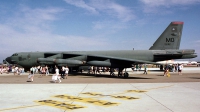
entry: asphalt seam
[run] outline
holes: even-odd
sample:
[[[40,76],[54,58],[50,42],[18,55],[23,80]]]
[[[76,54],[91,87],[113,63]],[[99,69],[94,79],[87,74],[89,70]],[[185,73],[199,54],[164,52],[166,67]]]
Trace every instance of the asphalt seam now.
[[[146,93],[143,93],[146,95],[161,105],[169,110],[169,111],[174,112],[174,111],[169,108],[161,103],[161,102],[158,101]],[[152,88],[150,89],[146,89],[146,90],[159,89],[157,88]],[[140,89],[134,86],[130,83],[133,87],[139,90],[140,90]],[[168,86],[163,86],[166,87],[170,87]],[[164,87],[160,87],[158,88],[162,88]],[[170,86],[172,86],[171,84]]]
[[[200,90],[192,87],[184,86],[179,84],[179,86],[186,88],[189,88],[190,89],[199,91]],[[190,84],[192,82],[184,82]],[[193,83],[194,83],[194,82],[193,81]]]
[[[152,97],[146,93],[143,93],[158,103],[172,112],[175,112],[163,104]]]
[[[81,91],[81,93],[80,91],[76,97],[79,97],[81,94],[85,89],[86,87],[87,89],[88,84],[86,84],[86,85]],[[74,103],[74,99],[71,103],[72,105]],[[66,112],[68,110],[63,111]]]

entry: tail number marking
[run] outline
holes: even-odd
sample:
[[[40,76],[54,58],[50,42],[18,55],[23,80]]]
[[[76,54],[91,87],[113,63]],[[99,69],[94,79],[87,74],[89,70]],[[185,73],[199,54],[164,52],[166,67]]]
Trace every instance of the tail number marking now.
[[[174,38],[166,38],[166,42],[174,42]]]

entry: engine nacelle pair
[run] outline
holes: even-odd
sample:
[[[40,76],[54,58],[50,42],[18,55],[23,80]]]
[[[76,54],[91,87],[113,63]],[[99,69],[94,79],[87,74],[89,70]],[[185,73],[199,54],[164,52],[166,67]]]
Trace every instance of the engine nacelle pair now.
[[[84,63],[84,62],[77,60],[62,59],[57,59],[49,58],[38,58],[37,61],[38,63],[43,64],[55,64],[60,65],[65,64],[68,65],[66,64],[75,65],[83,65]]]
[[[48,58],[38,58],[37,61],[38,63],[43,64],[54,64],[54,60],[56,59]]]
[[[111,65],[111,63],[106,61],[91,61],[87,62],[88,65],[97,66],[110,67]]]

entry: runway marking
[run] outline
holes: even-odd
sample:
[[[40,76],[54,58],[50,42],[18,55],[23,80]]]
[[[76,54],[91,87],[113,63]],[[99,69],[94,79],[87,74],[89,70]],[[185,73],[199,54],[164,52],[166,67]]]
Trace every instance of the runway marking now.
[[[171,87],[175,85],[169,85],[167,86],[163,86],[154,88],[146,89],[147,90],[151,90],[164,88]]]
[[[130,100],[135,100],[140,98],[134,97],[122,96],[111,96],[111,97],[119,99]]]
[[[128,90],[125,92],[129,92],[142,93],[146,92],[148,91],[138,90]]]
[[[131,100],[140,99],[136,97],[123,96],[109,95],[105,95],[98,93],[87,92],[85,93],[81,93],[83,94],[93,96],[102,96],[100,97],[108,96],[114,98],[127,100]]]
[[[41,100],[39,101],[35,101],[36,103],[40,103],[40,104],[49,106],[61,109],[68,110],[73,110],[77,109],[86,108],[86,107],[79,105],[72,104],[66,103],[61,102],[53,100]]]
[[[34,102],[38,103],[42,105],[23,106],[21,106],[14,108],[9,108],[0,110],[0,111],[4,111],[20,109],[33,107],[45,105],[49,106],[66,110],[73,110],[77,109],[86,108],[85,106],[78,105],[67,103],[62,102],[53,100],[39,100]],[[132,93],[130,92],[137,93],[144,93],[150,90],[165,88],[170,87],[175,85],[167,85],[169,86],[164,86],[153,88],[151,88],[143,90],[126,90],[125,92],[114,94],[109,95],[105,95],[100,93],[90,92],[80,93],[83,94],[93,96],[100,97],[104,97],[108,96],[108,97],[120,99],[125,100],[131,100],[140,99],[136,97],[125,96],[121,94]],[[104,100],[98,100],[93,98],[89,98],[79,97],[67,95],[57,95],[52,97],[61,98],[67,100],[71,100],[79,102],[94,104],[95,105],[107,107],[112,106],[116,106],[120,104],[120,103],[106,101]]]
[[[85,92],[87,93],[82,93],[80,94],[84,94],[92,96],[106,96],[100,93],[90,92]]]
[[[74,96],[66,95],[55,95],[57,96],[53,96],[57,98],[62,98],[63,99],[76,101],[81,102],[88,103],[100,106],[105,106],[106,107],[119,105],[119,103],[112,102],[101,100],[99,100],[91,98],[78,97]]]
[[[32,105],[28,106],[22,106],[13,108],[9,108],[0,110],[0,111],[4,111],[13,110],[25,108],[31,107],[42,106],[40,105]]]

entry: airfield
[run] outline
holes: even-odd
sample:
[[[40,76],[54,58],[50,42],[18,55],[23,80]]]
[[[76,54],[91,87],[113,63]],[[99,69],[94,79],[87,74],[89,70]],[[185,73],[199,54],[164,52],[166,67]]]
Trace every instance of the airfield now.
[[[34,78],[34,82],[27,81],[28,72],[21,75],[13,75],[13,73],[7,74],[0,74],[0,86],[1,90],[0,95],[1,96],[0,101],[0,111],[11,112],[43,111],[54,112],[62,112],[66,111],[75,112],[103,112],[114,112],[118,111],[129,112],[137,111],[138,112],[142,112],[146,111],[151,112],[159,111],[166,112],[186,112],[190,111],[195,112],[199,112],[200,108],[200,67],[184,67],[182,75],[178,75],[178,72],[174,73],[170,72],[170,77],[163,77],[163,71],[161,71],[157,68],[151,68],[147,75],[142,73],[144,71],[134,71],[128,70],[129,74],[129,78],[126,79],[115,76],[113,77],[109,76],[109,73],[101,74],[96,76],[91,74],[81,73],[77,73],[69,74],[68,79],[63,79],[61,83],[53,83],[51,80],[51,75],[47,76],[40,76],[40,74],[36,74]]]

